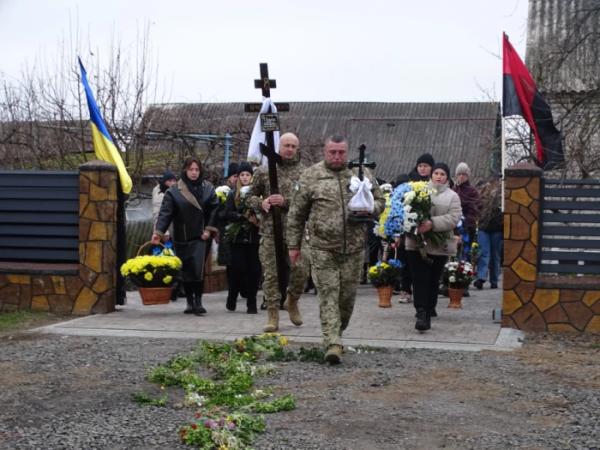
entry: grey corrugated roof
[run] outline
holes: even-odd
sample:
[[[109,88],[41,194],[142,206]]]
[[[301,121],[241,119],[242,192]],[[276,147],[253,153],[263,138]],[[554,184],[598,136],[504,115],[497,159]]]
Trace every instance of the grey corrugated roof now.
[[[492,153],[497,147],[496,131],[499,104],[493,102],[475,103],[386,103],[364,102],[291,102],[289,112],[280,113],[281,131],[291,131],[299,136],[303,159],[308,162],[316,162],[321,159],[323,141],[327,136],[338,133],[346,136],[349,140],[351,159],[358,155],[358,146],[364,143],[367,147],[368,156],[378,164],[376,171],[378,177],[392,181],[398,174],[409,171],[414,165],[418,156],[424,152],[432,153],[437,160],[447,162],[452,170],[460,161],[466,161],[471,167],[475,177],[489,176]],[[203,103],[199,104],[172,104],[154,105],[148,109],[144,119],[152,130],[169,130],[178,132],[211,133],[218,134],[231,133],[234,137],[234,159],[243,158],[247,150],[247,142],[257,114],[244,112],[244,103]]]
[[[526,58],[527,64],[536,80],[540,83],[543,90],[550,93],[565,92],[578,92],[597,89],[600,63],[600,0],[529,0]],[[561,60],[567,54],[566,60]]]

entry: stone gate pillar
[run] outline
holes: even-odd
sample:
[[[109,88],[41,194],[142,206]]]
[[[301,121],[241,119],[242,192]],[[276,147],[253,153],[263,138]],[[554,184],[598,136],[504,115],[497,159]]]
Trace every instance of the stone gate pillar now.
[[[542,169],[530,163],[521,163],[505,169],[504,236],[503,279],[503,314],[502,325],[520,329],[539,330],[546,330],[546,324],[540,312],[532,302],[536,289],[538,245],[538,230],[540,210],[540,192]]]
[[[543,209],[542,184],[542,170],[530,163],[521,163],[506,169],[505,174],[504,247],[503,270],[503,325],[529,331],[575,331],[600,332],[600,285],[596,282],[592,285],[584,283],[583,278],[574,275],[540,275],[538,271],[538,252],[540,243],[539,226]]]
[[[79,239],[79,252],[80,256],[79,273],[79,278],[82,285],[73,308],[72,314],[104,313],[114,311],[116,300],[116,265],[117,243],[116,221],[117,211],[117,184],[118,180],[116,167],[103,161],[96,160],[88,162],[80,166]]]

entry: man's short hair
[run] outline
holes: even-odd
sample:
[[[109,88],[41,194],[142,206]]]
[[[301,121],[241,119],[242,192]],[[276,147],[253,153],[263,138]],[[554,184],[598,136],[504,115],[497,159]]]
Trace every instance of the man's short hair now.
[[[325,144],[326,146],[329,142],[336,143],[347,143],[347,139],[343,136],[338,134],[335,134],[330,136],[326,139]]]

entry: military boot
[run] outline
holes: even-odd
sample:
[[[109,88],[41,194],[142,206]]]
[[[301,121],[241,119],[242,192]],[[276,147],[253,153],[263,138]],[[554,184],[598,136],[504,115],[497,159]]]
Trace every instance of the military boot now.
[[[341,362],[341,358],[343,350],[342,346],[334,344],[329,346],[326,352],[325,356],[325,360],[331,365],[339,364]]]
[[[278,305],[274,307],[270,307],[267,309],[268,317],[268,323],[264,326],[263,331],[269,333],[278,331],[279,317],[279,312]]]
[[[289,314],[290,320],[294,325],[299,326],[303,324],[302,317],[298,308],[298,304],[299,298],[291,296],[288,292],[286,300],[283,305],[285,310],[287,310]]]

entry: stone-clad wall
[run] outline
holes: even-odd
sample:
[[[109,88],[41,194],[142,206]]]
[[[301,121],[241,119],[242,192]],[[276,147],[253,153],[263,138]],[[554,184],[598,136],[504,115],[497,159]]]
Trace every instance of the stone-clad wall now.
[[[542,279],[538,276],[537,270],[538,244],[539,240],[538,227],[541,210],[540,185],[542,170],[533,165],[524,163],[505,169],[504,249],[503,272],[503,326],[532,331],[585,331],[600,332],[600,288],[589,289],[576,282],[577,278],[558,277],[554,280],[548,278]]]
[[[0,311],[13,311],[19,309],[45,311],[61,314],[87,315],[93,313],[107,313],[115,310],[116,254],[117,173],[115,167],[103,161],[91,161],[80,166],[79,171],[80,190],[79,197],[79,264],[13,264],[14,272],[4,269],[0,276]]]

